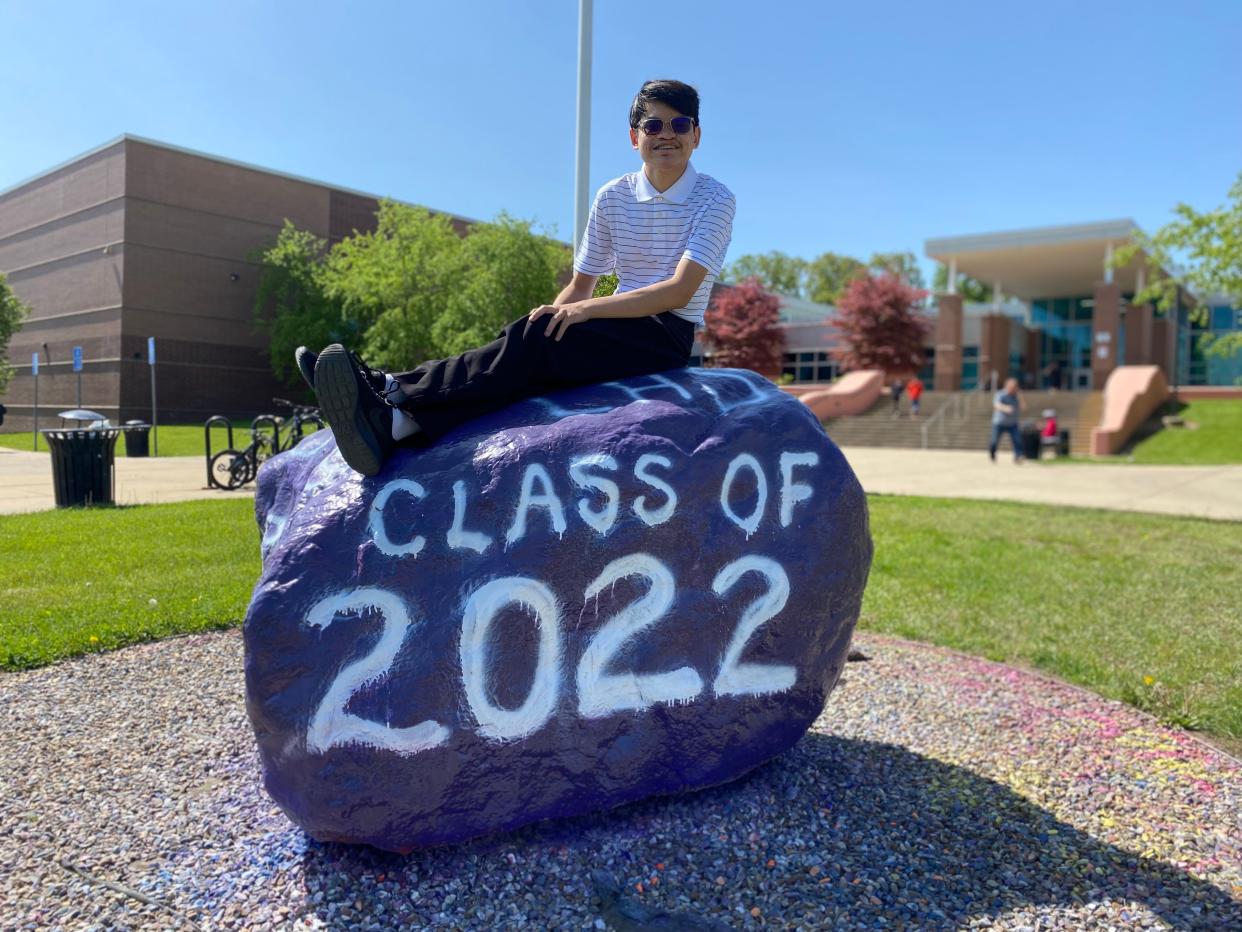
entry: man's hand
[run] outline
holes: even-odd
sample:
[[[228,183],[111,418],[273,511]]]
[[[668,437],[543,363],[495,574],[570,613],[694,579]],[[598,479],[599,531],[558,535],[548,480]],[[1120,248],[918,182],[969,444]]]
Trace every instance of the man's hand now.
[[[592,317],[588,303],[584,301],[572,304],[560,305],[542,305],[532,310],[528,316],[527,329],[534,322],[544,315],[550,315],[550,319],[546,327],[544,335],[549,336],[555,334],[554,339],[560,341],[566,330],[574,324],[588,320]]]

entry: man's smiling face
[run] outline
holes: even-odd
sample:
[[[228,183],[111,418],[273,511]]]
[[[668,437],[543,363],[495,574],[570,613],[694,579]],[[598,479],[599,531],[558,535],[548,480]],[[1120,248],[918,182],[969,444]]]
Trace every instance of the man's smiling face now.
[[[663,120],[661,133],[647,136],[641,125],[636,129],[630,129],[631,144],[639,153],[645,165],[662,175],[680,176],[689,162],[692,151],[699,145],[701,128],[695,125],[690,132],[682,135],[675,133],[671,125],[671,119],[684,115],[658,100],[646,105],[643,121],[653,118]]]

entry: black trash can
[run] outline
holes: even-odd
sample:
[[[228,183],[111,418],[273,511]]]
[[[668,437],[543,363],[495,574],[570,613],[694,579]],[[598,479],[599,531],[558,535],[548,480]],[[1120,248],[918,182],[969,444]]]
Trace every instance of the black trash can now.
[[[1058,456],[1067,458],[1070,454],[1070,433],[1068,429],[1060,431],[1058,449]]]
[[[47,440],[51,455],[56,504],[58,508],[114,503],[115,448],[116,440],[122,431],[118,428],[98,429],[45,429],[41,431]]]
[[[1038,460],[1040,456],[1040,450],[1041,440],[1039,430],[1032,425],[1023,426],[1020,433],[1021,439],[1022,456],[1027,459],[1032,460]]]
[[[127,457],[149,457],[149,437],[151,426],[140,420],[125,421],[125,449]]]

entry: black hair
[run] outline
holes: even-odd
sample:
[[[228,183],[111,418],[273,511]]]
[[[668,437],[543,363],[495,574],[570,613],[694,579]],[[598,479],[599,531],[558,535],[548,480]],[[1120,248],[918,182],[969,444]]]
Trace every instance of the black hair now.
[[[683,82],[670,79],[657,79],[646,81],[635,96],[631,105],[629,116],[630,128],[637,128],[642,120],[649,104],[657,102],[663,103],[681,114],[692,118],[695,125],[699,125],[699,95],[695,88]]]

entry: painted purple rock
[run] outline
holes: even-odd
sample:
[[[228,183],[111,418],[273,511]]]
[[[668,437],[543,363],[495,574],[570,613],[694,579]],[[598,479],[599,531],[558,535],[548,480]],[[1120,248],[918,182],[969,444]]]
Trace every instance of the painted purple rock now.
[[[806,406],[748,371],[685,369],[526,400],[462,426],[431,449],[398,451],[377,478],[363,478],[344,465],[328,431],[269,461],[260,472],[256,511],[262,535],[263,570],[245,621],[247,702],[271,796],[312,837],[402,851],[728,781],[790,748],[820,714],[844,664],[873,553],[864,495],[849,466]]]

